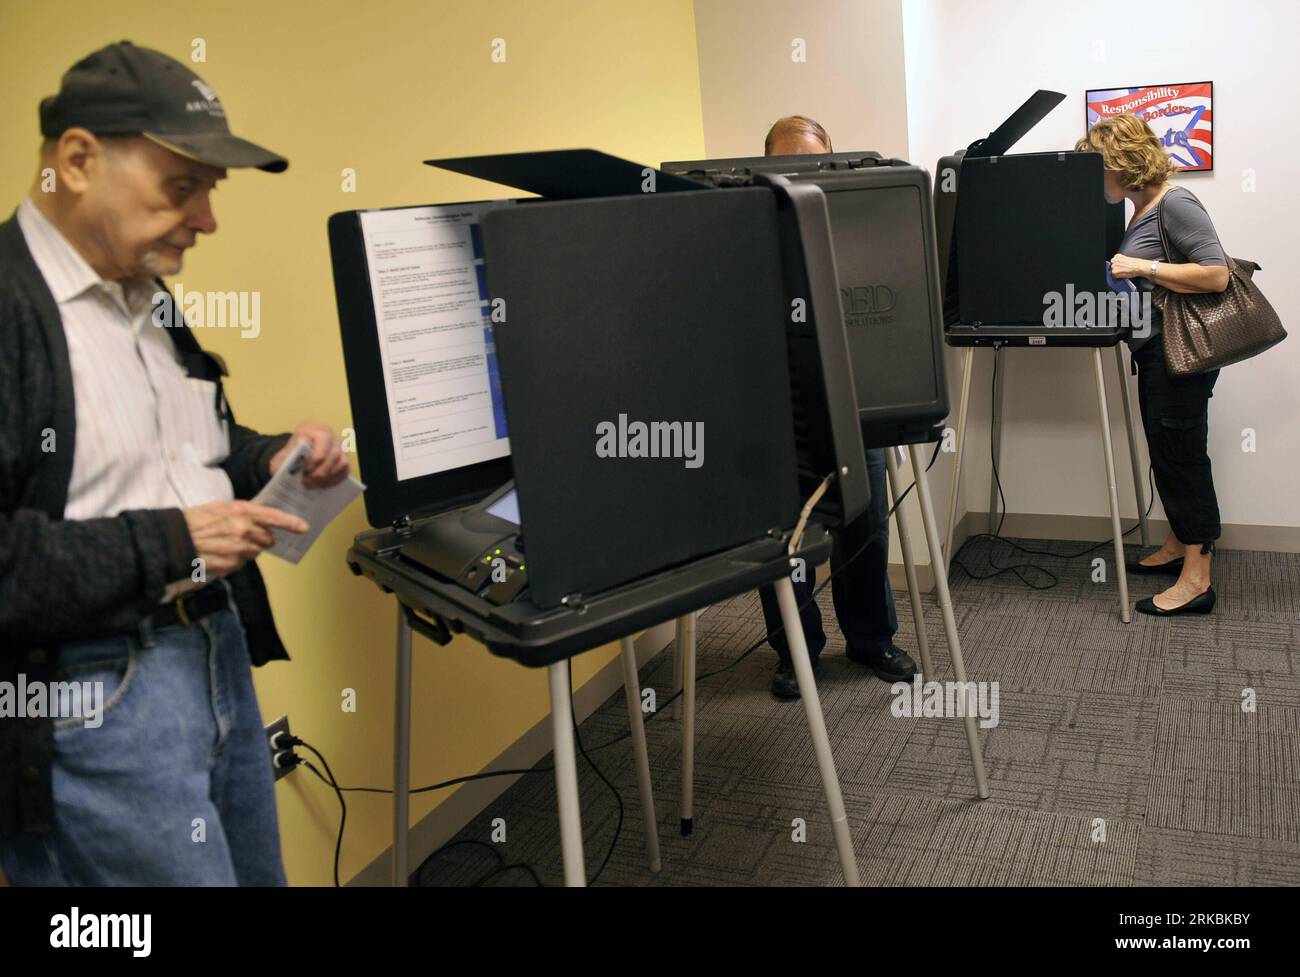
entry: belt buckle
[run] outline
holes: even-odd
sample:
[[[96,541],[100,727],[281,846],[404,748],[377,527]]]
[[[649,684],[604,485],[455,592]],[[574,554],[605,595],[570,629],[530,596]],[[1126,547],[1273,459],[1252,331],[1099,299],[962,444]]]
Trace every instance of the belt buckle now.
[[[193,623],[184,605],[184,595],[177,597],[174,602],[177,616],[183,625],[188,627]]]

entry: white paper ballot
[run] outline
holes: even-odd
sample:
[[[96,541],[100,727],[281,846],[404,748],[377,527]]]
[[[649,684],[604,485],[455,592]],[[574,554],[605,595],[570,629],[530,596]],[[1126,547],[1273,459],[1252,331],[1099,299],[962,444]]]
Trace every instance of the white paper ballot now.
[[[307,488],[303,483],[305,460],[310,454],[311,444],[300,442],[270,481],[252,501],[301,517],[307,521],[310,528],[306,533],[298,534],[282,530],[272,530],[276,542],[264,551],[294,564],[299,562],[326,526],[355,498],[364,490],[364,485],[350,476],[330,488]]]
[[[380,346],[397,478],[403,481],[510,455],[498,372],[478,223],[486,211],[511,205],[512,201],[490,201],[477,203],[403,208],[362,212],[360,218]]]

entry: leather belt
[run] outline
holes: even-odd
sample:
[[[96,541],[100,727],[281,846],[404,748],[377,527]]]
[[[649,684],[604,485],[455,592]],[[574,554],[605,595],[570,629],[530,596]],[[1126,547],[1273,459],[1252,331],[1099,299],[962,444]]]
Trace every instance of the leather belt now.
[[[229,590],[221,582],[213,582],[198,590],[183,594],[154,611],[144,619],[141,626],[156,631],[167,627],[188,626],[229,606]]]

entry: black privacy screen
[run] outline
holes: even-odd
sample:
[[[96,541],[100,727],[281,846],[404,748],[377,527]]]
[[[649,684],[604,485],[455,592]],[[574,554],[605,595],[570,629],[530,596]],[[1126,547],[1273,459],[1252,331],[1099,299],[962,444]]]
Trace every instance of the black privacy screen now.
[[[539,607],[552,607],[571,594],[590,595],[793,525],[798,507],[785,331],[787,315],[773,195],[758,188],[725,193],[708,190],[531,204],[487,214],[482,225],[489,292],[501,317],[495,330],[532,599]]]

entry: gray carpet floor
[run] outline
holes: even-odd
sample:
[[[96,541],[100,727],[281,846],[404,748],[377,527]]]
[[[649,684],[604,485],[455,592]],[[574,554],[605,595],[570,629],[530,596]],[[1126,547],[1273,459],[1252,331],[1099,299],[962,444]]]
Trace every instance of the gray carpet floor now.
[[[827,587],[819,597],[829,641],[816,676],[864,885],[1300,885],[1300,555],[1220,550],[1215,557],[1216,612],[1207,617],[1119,620],[1113,566],[1107,583],[1092,583],[1089,560],[1023,556],[998,543],[999,564],[1033,562],[1054,571],[1061,581],[1053,590],[1032,591],[1013,574],[978,581],[954,567],[950,587],[969,679],[999,683],[1000,723],[981,733],[992,797],[978,801],[961,719],[894,717],[890,686],[845,658]],[[842,880],[802,706],[773,699],[767,690],[776,657],[766,645],[735,663],[765,633],[757,595],[748,594],[700,613],[697,638],[698,674],[727,669],[698,682],[694,834],[679,835],[680,724],[669,706],[646,725],[663,865],[652,875],[643,854],[643,827],[621,693],[581,724],[581,740],[624,799],[624,824],[599,884],[638,885],[841,885]],[[507,842],[493,846],[506,863],[529,863],[548,885],[562,882],[553,774],[525,775],[457,837],[489,841],[495,817],[506,822]],[[611,851],[618,811],[614,795],[578,757],[588,878]],[[416,874],[420,885],[466,885],[483,879],[497,863],[486,848],[462,844],[433,855]],[[953,679],[938,604],[925,596],[926,628],[938,679]],[[672,654],[667,650],[643,668],[640,681],[664,702],[672,692]],[[906,594],[896,594],[900,628],[895,642],[915,655],[916,635]],[[973,572],[989,572],[989,542],[974,539],[959,557]],[[1166,577],[1129,580],[1132,601],[1164,589]],[[1077,553],[1082,543],[1020,541],[1056,554]],[[535,885],[522,870],[489,878],[488,885]],[[795,840],[797,818],[807,826],[805,840]]]

